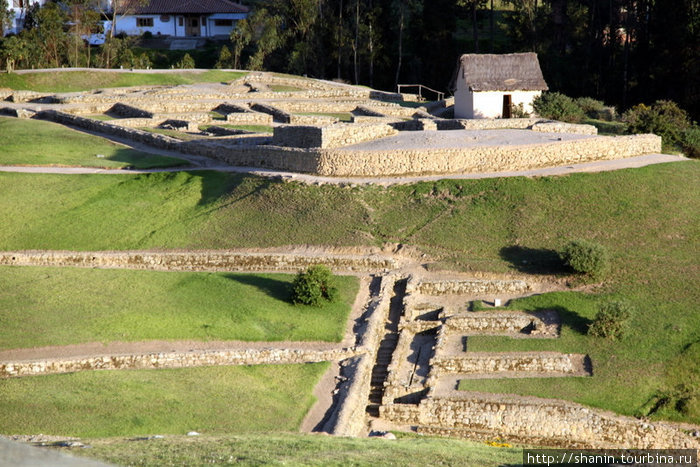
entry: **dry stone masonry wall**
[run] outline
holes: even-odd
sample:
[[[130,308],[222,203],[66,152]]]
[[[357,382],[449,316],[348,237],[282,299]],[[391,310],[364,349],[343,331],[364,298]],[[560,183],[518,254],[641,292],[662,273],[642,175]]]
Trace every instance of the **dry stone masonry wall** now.
[[[0,377],[17,377],[94,370],[137,369],[175,368],[203,366],[230,365],[287,364],[308,363],[343,360],[354,356],[359,352],[356,348],[321,350],[271,348],[269,349],[221,350],[213,351],[168,352],[127,355],[113,355],[85,358],[53,359],[49,360],[8,362],[0,363]]]
[[[323,264],[335,271],[344,272],[356,272],[360,271],[381,272],[394,269],[398,266],[393,257],[375,255],[363,256],[341,255],[313,255],[262,253],[243,253],[224,251],[177,252],[124,251],[118,252],[34,251],[0,252],[0,264],[26,266],[32,265],[51,266],[65,266],[162,270],[187,271],[285,271],[295,272],[314,264]]]

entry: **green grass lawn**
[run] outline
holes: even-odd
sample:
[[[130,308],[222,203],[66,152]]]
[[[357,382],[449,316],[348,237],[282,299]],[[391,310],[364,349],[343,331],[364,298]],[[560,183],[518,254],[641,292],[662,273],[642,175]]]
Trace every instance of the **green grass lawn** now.
[[[518,310],[557,310],[562,320],[560,339],[515,339],[497,336],[471,336],[466,339],[468,352],[547,351],[589,354],[593,365],[593,377],[575,378],[539,378],[462,380],[459,388],[464,390],[531,395],[550,398],[562,398],[632,416],[639,415],[646,403],[654,398],[661,387],[668,392],[681,382],[692,381],[691,372],[697,372],[696,379],[700,377],[700,360],[693,366],[692,359],[696,357],[682,350],[700,332],[700,314],[696,312],[679,313],[674,303],[653,302],[632,287],[624,287],[626,297],[635,299],[637,309],[622,340],[618,342],[586,336],[587,327],[593,320],[600,304],[608,300],[620,299],[620,296],[597,295],[572,292],[551,293],[515,300],[507,308]],[[700,423],[700,411],[691,404],[683,412],[661,407],[657,414],[642,413],[653,418],[669,418]],[[683,374],[668,374],[675,365],[684,368]]]
[[[297,92],[304,91],[304,89],[297,87],[293,86],[281,85],[273,85],[275,84],[267,86],[274,92]]]
[[[336,118],[342,122],[352,122],[352,114],[348,112],[342,112],[340,113],[301,113],[298,115],[317,116],[324,116]]]
[[[217,70],[209,70],[201,73],[184,71],[176,73],[137,73],[70,71],[19,74],[15,73],[8,74],[4,73],[0,74],[0,88],[4,87],[17,90],[29,90],[41,92],[74,92],[91,90],[101,88],[153,85],[170,85],[189,84],[201,82],[215,82],[235,80],[245,75],[245,72],[225,72]]]
[[[120,465],[154,466],[169,465],[258,465],[333,466],[439,466],[443,465],[478,466],[492,466],[515,465],[522,461],[522,450],[518,448],[499,448],[476,442],[417,437],[401,437],[396,440],[330,437],[310,435],[277,433],[263,436],[252,434],[195,437],[175,436],[146,441],[137,441],[126,439],[98,439],[83,441],[91,445],[91,449],[70,451],[75,455],[87,456]]]
[[[315,399],[312,390],[328,367],[328,363],[313,364],[212,367],[177,369],[96,371],[0,380],[0,434],[46,434],[85,437],[102,437],[159,434],[184,434],[191,431],[209,434],[296,431]]]
[[[139,130],[145,131],[153,133],[160,134],[174,138],[183,141],[189,141],[206,138],[206,136],[191,133],[183,131],[168,129],[158,128],[144,127],[140,127]]]
[[[0,165],[49,165],[117,168],[129,166],[140,168],[169,167],[188,164],[186,160],[145,153],[114,143],[106,139],[76,131],[55,123],[37,120],[26,120],[0,116]],[[99,159],[97,155],[105,156]]]
[[[228,128],[232,129],[243,130],[258,133],[267,133],[272,134],[274,130],[272,126],[264,125],[243,125],[221,124],[217,124],[213,125],[200,125],[200,130],[204,131],[211,126],[218,126],[224,128]]]
[[[6,266],[0,268],[3,286],[0,290],[0,325],[0,349],[72,344],[88,342],[135,341],[159,339],[273,341],[322,341],[339,342],[343,336],[348,315],[359,286],[358,278],[350,276],[339,276],[335,278],[340,293],[338,301],[318,307],[291,304],[288,300],[288,290],[295,275],[272,274],[200,273],[68,268],[20,267]]]
[[[700,340],[698,272],[700,165],[696,160],[611,172],[552,177],[444,181],[389,187],[308,186],[240,175],[205,172],[169,174],[63,177],[55,175],[0,174],[0,249],[31,249],[224,248],[278,246],[299,244],[370,245],[397,243],[416,246],[441,262],[437,265],[466,271],[525,272],[536,274],[563,273],[555,252],[572,239],[581,238],[601,243],[611,252],[611,276],[595,293],[626,298],[639,310],[633,318],[634,334],[618,343],[584,342],[590,338],[575,335],[556,344],[576,352],[592,352],[595,375],[592,379],[580,378],[576,391],[582,394],[590,389],[597,400],[587,402],[624,413],[634,413],[659,391],[678,385],[684,378],[665,374],[687,346]],[[575,299],[555,297],[575,320],[591,319],[597,297],[574,295]],[[664,418],[688,418],[682,412],[666,411]],[[556,386],[551,384],[550,393],[557,396]]]

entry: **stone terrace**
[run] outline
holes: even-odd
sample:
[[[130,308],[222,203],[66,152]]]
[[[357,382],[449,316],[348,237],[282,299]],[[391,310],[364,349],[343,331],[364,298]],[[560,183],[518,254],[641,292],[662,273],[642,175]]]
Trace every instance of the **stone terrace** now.
[[[147,86],[107,89],[78,93],[50,94],[27,91],[4,91],[0,96],[6,103],[0,105],[0,113],[21,118],[41,118],[89,131],[111,135],[163,149],[212,158],[229,164],[332,176],[376,176],[418,174],[444,174],[520,170],[599,160],[617,159],[661,151],[660,138],[653,135],[614,137],[597,137],[595,127],[546,121],[536,118],[492,120],[463,120],[440,118],[450,110],[451,100],[429,103],[416,103],[416,96],[384,92],[325,81],[281,76],[269,73],[251,73],[230,83],[204,83],[176,86]]]

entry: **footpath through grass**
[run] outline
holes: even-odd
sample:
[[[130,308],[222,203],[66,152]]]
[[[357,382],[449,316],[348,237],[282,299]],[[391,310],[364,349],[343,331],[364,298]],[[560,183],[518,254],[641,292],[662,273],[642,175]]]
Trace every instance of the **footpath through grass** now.
[[[335,280],[339,290],[339,300],[317,307],[291,304],[288,300],[288,290],[294,276],[287,274],[255,274],[145,271],[3,266],[0,271],[3,286],[0,290],[0,326],[0,349],[73,344],[90,342],[137,341],[162,339],[171,340],[314,341],[340,342],[343,336],[347,319],[359,286],[359,279],[351,276],[337,276]]]
[[[595,294],[627,298],[637,309],[629,336],[618,343],[594,340],[580,333],[555,344],[554,350],[592,352],[595,377],[564,383],[577,386],[570,391],[558,392],[558,380],[546,387],[547,397],[585,394],[587,404],[633,414],[661,391],[671,390],[688,379],[673,370],[686,347],[700,340],[698,271],[700,184],[700,163],[689,161],[605,173],[579,174],[561,177],[442,181],[385,188],[367,187],[308,186],[234,174],[199,172],[195,173],[69,177],[53,175],[0,174],[0,249],[36,249],[226,248],[295,245],[380,245],[393,242],[414,246],[440,260],[442,266],[464,270],[557,274],[564,273],[555,251],[577,237],[605,245],[611,256],[611,274]],[[574,321],[592,319],[599,296],[578,295],[541,306],[561,305]],[[672,408],[654,416],[689,420],[693,416]]]
[[[135,150],[112,142],[104,138],[79,132],[55,123],[37,120],[27,120],[0,116],[0,165],[41,165],[76,166],[110,168],[119,168],[130,166],[141,169],[187,165],[187,160],[156,155]]]
[[[93,371],[59,375],[25,377],[0,381],[0,434],[44,434],[85,437],[102,437],[159,434],[185,434],[191,430],[207,434],[296,431],[308,410],[315,401],[312,390],[328,367],[328,363],[311,364],[211,367],[176,369]]]
[[[330,437],[310,435],[276,433],[263,436],[246,434],[233,436],[169,437],[146,441],[135,441],[127,439],[104,439],[84,440],[92,448],[70,452],[75,455],[87,456],[120,465],[156,466],[167,465],[235,465],[354,466],[438,466],[442,465],[465,466],[491,466],[516,465],[522,461],[522,449],[510,447],[493,447],[484,443],[420,437],[400,437],[396,440]]]
[[[9,88],[15,90],[30,90],[40,92],[54,92],[58,93],[86,91],[101,88],[155,85],[171,85],[190,84],[202,82],[212,82],[231,81],[246,76],[246,72],[227,72],[216,70],[209,70],[204,72],[184,71],[174,73],[135,73],[92,71],[66,71],[27,73],[4,73],[0,74],[0,88]]]

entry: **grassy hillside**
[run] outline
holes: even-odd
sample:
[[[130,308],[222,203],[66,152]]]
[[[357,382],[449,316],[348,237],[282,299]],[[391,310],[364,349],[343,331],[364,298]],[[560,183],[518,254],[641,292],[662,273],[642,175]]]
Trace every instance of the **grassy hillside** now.
[[[587,403],[626,413],[635,413],[664,391],[673,391],[688,378],[674,370],[684,359],[684,349],[700,340],[698,272],[700,165],[694,161],[594,174],[580,174],[563,177],[444,181],[387,188],[363,187],[307,186],[239,175],[202,172],[109,177],[89,176],[74,177],[0,174],[0,249],[29,248],[80,249],[171,248],[218,248],[268,246],[296,244],[377,245],[392,241],[416,246],[441,261],[442,265],[464,270],[519,271],[534,273],[563,273],[555,252],[571,239],[582,238],[596,241],[611,251],[612,275],[591,294],[553,297],[546,306],[559,306],[567,318],[579,324],[571,338],[563,338],[556,348],[593,354],[595,377],[565,383],[575,386],[560,393],[554,383],[546,386],[544,395],[578,398],[584,393]],[[594,315],[597,302],[609,296],[625,297],[638,309],[632,320],[634,333],[616,344],[583,336],[585,324]],[[673,404],[656,412],[656,417],[695,420],[692,414]],[[527,392],[541,389],[522,387]]]
[[[27,120],[5,117],[0,117],[0,165],[47,165],[116,168],[131,166],[139,169],[188,165],[187,160],[150,154],[119,145],[103,138],[79,132],[54,123],[36,120]]]
[[[126,436],[157,434],[183,434],[194,431],[210,434],[296,431],[314,400],[312,389],[328,367],[328,363],[289,365],[268,365],[149,370],[96,371],[60,375],[34,376],[0,381],[0,434],[48,434],[66,436],[93,437]]]
[[[288,291],[294,276],[286,274],[201,273],[4,266],[0,268],[3,286],[0,290],[0,326],[4,331],[0,335],[0,349],[94,342],[193,339],[197,340],[292,341],[341,341],[348,315],[359,286],[357,277],[339,276],[335,278],[340,293],[338,301],[317,307],[291,304],[288,300]]]
[[[8,88],[18,90],[29,90],[41,92],[74,92],[91,90],[101,88],[121,87],[151,85],[170,85],[189,84],[201,82],[208,82],[231,81],[244,76],[246,72],[225,72],[217,70],[210,70],[203,72],[186,71],[184,70],[176,73],[131,73],[88,71],[65,71],[58,73],[51,72],[37,73],[18,73],[0,74],[0,88]]]
[[[233,436],[205,436],[197,437],[169,436],[165,438],[146,441],[136,441],[125,439],[103,439],[87,440],[92,448],[78,451],[72,449],[71,454],[90,457],[122,465],[152,466],[171,465],[257,465],[332,466],[428,466],[451,465],[488,467],[519,464],[522,460],[522,449],[508,447],[495,447],[475,442],[415,437],[401,438],[397,440],[341,438],[308,435],[275,433],[262,436],[246,434]]]

